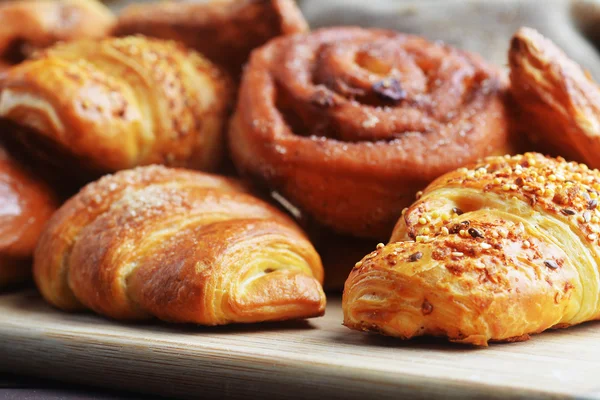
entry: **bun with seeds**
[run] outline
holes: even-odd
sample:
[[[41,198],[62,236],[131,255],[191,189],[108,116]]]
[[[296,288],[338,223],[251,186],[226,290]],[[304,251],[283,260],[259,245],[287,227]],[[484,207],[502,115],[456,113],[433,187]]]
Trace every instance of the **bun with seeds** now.
[[[68,174],[77,174],[84,180],[109,172],[155,163],[205,170],[214,170],[218,168],[224,155],[224,126],[232,96],[230,81],[221,70],[198,54],[174,42],[136,36],[124,38],[110,38],[99,40],[81,40],[56,45],[42,52],[34,59],[11,68],[0,80],[0,116],[15,124],[14,134],[34,155]]]
[[[499,71],[475,55],[418,37],[390,31],[343,27],[318,30],[308,34],[297,34],[275,39],[253,52],[243,76],[236,110],[231,123],[229,141],[233,160],[241,174],[259,185],[275,190],[309,217],[339,233],[374,239],[388,236],[401,212],[414,198],[415,193],[440,175],[483,156],[510,152],[507,115],[503,97],[504,85]]]
[[[52,218],[42,234],[34,255],[34,277],[43,296],[50,304],[65,310],[90,309],[102,315],[121,320],[136,320],[155,317],[168,321],[215,325],[305,318],[323,315],[325,307],[325,297],[322,289],[323,271],[319,256],[298,226],[281,212],[249,194],[245,188],[234,180],[202,173],[150,165],[109,175],[88,185],[62,206]]]
[[[491,157],[444,175],[429,185],[420,198],[402,214],[387,245],[382,244],[356,264],[346,283],[343,300],[344,324],[352,329],[377,332],[405,339],[425,335],[442,336],[456,342],[484,345],[491,341],[517,341],[551,328],[561,328],[600,318],[600,213],[599,209],[600,173],[583,164],[545,157],[535,152],[512,157]]]

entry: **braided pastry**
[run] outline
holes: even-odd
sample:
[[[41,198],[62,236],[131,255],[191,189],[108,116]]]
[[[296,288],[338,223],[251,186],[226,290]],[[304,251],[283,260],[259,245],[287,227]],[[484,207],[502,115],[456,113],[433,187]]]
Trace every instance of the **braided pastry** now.
[[[5,149],[0,145],[0,288],[25,279],[31,276],[31,259],[33,251],[43,227],[57,207],[57,200],[47,186],[38,179],[18,161],[9,155]]]
[[[160,38],[177,40],[198,51],[229,71],[235,76],[239,74],[251,51],[276,36],[308,31],[308,27],[301,13],[292,0],[222,0],[205,3],[189,2],[162,2],[146,4],[133,4],[124,9],[119,16],[115,34],[120,35],[142,34]]]
[[[34,276],[41,293],[52,304],[67,311],[88,308],[107,316],[119,319],[141,319],[153,316],[169,321],[216,325],[234,322],[253,322],[318,316],[324,313],[325,298],[321,287],[323,272],[319,256],[299,228],[284,214],[249,194],[236,181],[201,173],[155,166],[150,166],[120,172],[90,184],[65,204],[52,218],[42,235],[34,257]]]
[[[17,131],[28,148],[54,164],[65,164],[72,171],[82,170],[93,175],[154,163],[208,170],[217,169],[223,154],[223,127],[232,93],[228,79],[212,64],[197,54],[173,42],[137,37],[111,38],[96,41],[84,40],[57,45],[41,53],[37,59],[25,62],[11,69],[0,82],[0,115],[26,129]]]
[[[509,53],[511,76],[511,90],[522,115],[520,122],[522,130],[527,133],[536,146],[541,150],[586,163],[593,168],[600,168],[600,87],[594,82],[589,74],[550,41],[531,28],[522,28],[513,36]]]
[[[237,107],[231,124],[229,141],[233,159],[241,174],[276,191],[315,220],[341,233],[364,237],[380,238],[389,235],[402,209],[414,198],[414,194],[437,176],[486,155],[507,152],[509,142],[506,112],[502,94],[503,85],[498,71],[474,55],[417,37],[389,31],[354,28],[330,28],[316,31],[307,35],[294,35],[275,39],[253,53],[242,80]]]
[[[99,38],[107,35],[113,27],[114,17],[106,7],[96,0],[19,0],[15,1],[6,1],[0,4],[0,68],[21,62],[36,50],[47,47],[59,41],[67,41],[84,38]]]
[[[525,340],[532,334],[551,328],[565,327],[600,318],[600,275],[598,264],[600,257],[600,215],[598,197],[600,189],[600,172],[590,170],[583,164],[548,158],[535,152],[510,158],[492,157],[440,177],[429,186],[418,201],[408,208],[398,222],[388,245],[381,245],[356,265],[346,282],[343,302],[345,325],[353,329],[375,331],[405,339],[422,335],[446,336],[452,341],[484,345],[491,341],[508,341]]]

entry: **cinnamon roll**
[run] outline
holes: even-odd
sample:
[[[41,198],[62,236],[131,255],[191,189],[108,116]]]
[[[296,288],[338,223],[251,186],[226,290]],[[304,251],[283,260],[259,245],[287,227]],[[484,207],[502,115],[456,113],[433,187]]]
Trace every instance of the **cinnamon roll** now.
[[[232,156],[239,171],[259,184],[275,190],[312,218],[340,233],[363,237],[382,238],[389,234],[402,210],[414,200],[415,193],[439,175],[487,155],[509,152],[511,146],[504,97],[505,82],[499,70],[487,64],[478,56],[418,37],[392,31],[343,27],[319,30],[275,39],[253,53],[243,76],[236,111],[231,123],[229,139]]]

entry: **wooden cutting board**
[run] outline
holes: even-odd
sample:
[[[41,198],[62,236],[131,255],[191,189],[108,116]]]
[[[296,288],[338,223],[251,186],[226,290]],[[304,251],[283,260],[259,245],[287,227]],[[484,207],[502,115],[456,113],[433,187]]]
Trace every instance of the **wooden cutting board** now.
[[[326,317],[307,321],[271,324],[211,328],[172,325],[155,322],[134,325],[117,323],[91,314],[69,314],[56,311],[45,304],[34,291],[0,294],[0,370],[149,393],[194,398],[258,398],[281,397],[322,399],[327,398],[420,398],[433,395],[457,398],[540,398],[555,397],[600,398],[600,323],[591,323],[565,330],[546,332],[525,343],[499,344],[486,348],[475,348],[449,344],[436,340],[417,340],[404,342],[389,338],[353,332],[341,326],[342,316],[339,298],[330,298]]]

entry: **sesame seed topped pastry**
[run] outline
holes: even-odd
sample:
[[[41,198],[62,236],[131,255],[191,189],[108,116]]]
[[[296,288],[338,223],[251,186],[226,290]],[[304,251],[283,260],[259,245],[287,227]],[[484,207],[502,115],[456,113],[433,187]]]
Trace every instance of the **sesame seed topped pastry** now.
[[[276,191],[315,221],[343,234],[380,240],[388,237],[402,209],[412,201],[414,194],[440,175],[487,155],[504,154],[511,151],[501,72],[475,55],[418,37],[392,31],[349,27],[337,27],[277,38],[253,52],[242,79],[236,110],[230,126],[229,143],[233,161],[241,174],[257,184]]]
[[[521,28],[512,39],[509,55],[511,90],[522,116],[519,122],[523,131],[527,133],[538,149],[574,160],[587,163],[591,168],[600,168],[600,88],[586,71],[549,40],[531,28]]]
[[[58,44],[41,52],[35,57],[10,69],[0,80],[0,116],[14,123],[18,128],[14,135],[35,155],[69,174],[75,173],[93,178],[104,173],[150,164],[161,164],[205,170],[217,170],[224,155],[224,126],[232,96],[230,81],[220,69],[197,53],[175,42],[136,36],[124,38],[88,39]]]
[[[583,164],[545,157],[535,152],[511,157],[492,157],[442,176],[427,187],[418,200],[402,214],[387,245],[379,244],[377,249],[358,262],[346,282],[343,302],[345,325],[356,330],[373,331],[406,339],[423,335],[443,336],[456,342],[486,345],[490,341],[518,341],[550,328],[565,327],[600,318],[600,213],[599,209],[600,173]]]

